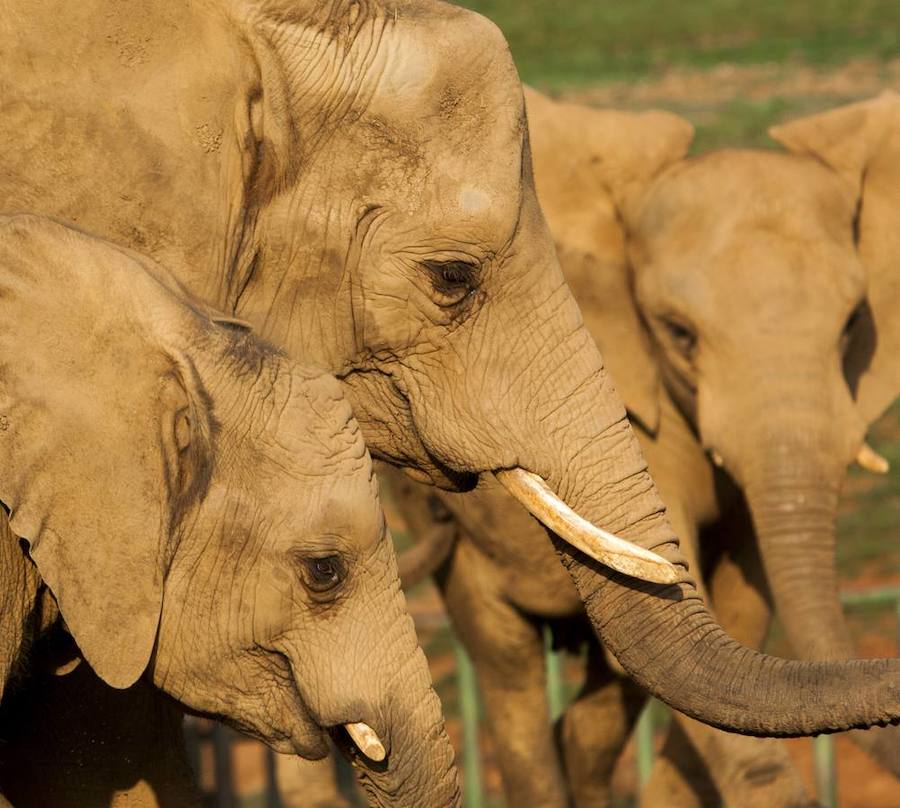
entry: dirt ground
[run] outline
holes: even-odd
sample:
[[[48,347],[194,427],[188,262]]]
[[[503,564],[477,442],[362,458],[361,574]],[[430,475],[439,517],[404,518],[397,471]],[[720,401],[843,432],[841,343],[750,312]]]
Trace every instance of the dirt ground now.
[[[762,100],[774,97],[818,98],[842,98],[874,95],[887,88],[900,88],[900,57],[885,62],[860,58],[835,68],[821,68],[789,63],[742,65],[721,64],[710,70],[673,68],[654,79],[599,84],[568,90],[561,94],[567,99],[598,106],[667,105],[682,103],[723,104],[736,98]]]

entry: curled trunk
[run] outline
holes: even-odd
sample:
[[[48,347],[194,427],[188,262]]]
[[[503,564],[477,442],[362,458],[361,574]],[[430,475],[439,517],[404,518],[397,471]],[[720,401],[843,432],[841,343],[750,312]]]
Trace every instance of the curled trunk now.
[[[662,585],[641,582],[598,564],[557,538],[557,549],[570,572],[597,633],[635,680],[674,708],[707,724],[751,735],[782,736],[807,735],[896,722],[900,717],[900,660],[798,661],[774,658],[743,647],[728,637],[706,609],[685,569],[678,584]],[[684,564],[661,503],[641,457],[636,440],[622,412],[622,417],[603,431],[579,457],[577,468],[571,465],[555,474],[542,475],[569,505],[587,519],[660,554],[684,568]],[[607,385],[601,390],[594,389],[595,401],[611,395]]]

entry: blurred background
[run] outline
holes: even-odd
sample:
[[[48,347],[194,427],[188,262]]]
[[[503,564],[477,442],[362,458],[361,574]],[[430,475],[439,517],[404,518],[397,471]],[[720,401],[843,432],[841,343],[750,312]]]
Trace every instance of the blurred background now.
[[[776,147],[765,134],[771,124],[868,97],[890,87],[900,90],[900,3],[895,0],[646,0],[471,0],[461,3],[492,18],[505,33],[523,80],[553,95],[597,106],[627,109],[664,108],[688,118],[697,129],[693,153],[726,146]],[[845,489],[839,526],[839,553],[845,593],[861,602],[847,608],[861,656],[897,655],[898,607],[891,589],[900,594],[900,406],[896,406],[871,431],[869,443],[891,462],[891,473],[880,477],[853,468]],[[233,735],[216,750],[212,737],[203,734],[195,751],[210,806],[277,806],[275,795],[266,793],[267,755],[261,746]],[[457,749],[463,749],[459,660],[437,593],[428,583],[410,593],[410,603]],[[900,786],[849,743],[837,737],[834,747],[835,802],[843,808],[896,808],[900,803]],[[479,739],[483,798],[465,808],[503,808],[490,739],[482,732]],[[629,744],[615,777],[618,806],[632,806],[638,783],[635,745]],[[578,658],[554,656],[552,663],[560,675],[559,701],[576,692],[581,680]],[[816,792],[813,743],[803,738],[788,742],[812,793]],[[398,546],[407,546],[409,538],[387,499],[386,505]],[[768,650],[788,656],[776,625]],[[667,720],[664,710],[655,711],[650,724],[658,728]],[[867,595],[885,589],[885,597]],[[341,776],[349,784],[349,771]]]

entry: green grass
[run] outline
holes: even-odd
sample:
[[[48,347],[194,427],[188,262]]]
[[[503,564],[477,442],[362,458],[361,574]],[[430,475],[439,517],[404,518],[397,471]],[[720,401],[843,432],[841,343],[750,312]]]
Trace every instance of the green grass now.
[[[464,0],[460,4],[474,9],[493,19],[506,34],[523,79],[547,87],[644,77],[671,65],[710,67],[721,62],[741,64],[795,60],[814,65],[838,64],[858,56],[881,59],[900,53],[900,4],[893,0],[792,0],[683,0],[679,3],[656,0],[596,0],[564,3],[557,0]]]

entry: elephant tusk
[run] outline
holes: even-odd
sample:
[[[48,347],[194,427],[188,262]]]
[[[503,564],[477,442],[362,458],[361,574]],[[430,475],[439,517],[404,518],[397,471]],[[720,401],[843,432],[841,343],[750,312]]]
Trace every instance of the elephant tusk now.
[[[878,453],[870,446],[864,442],[860,448],[856,456],[856,462],[864,469],[871,472],[879,474],[885,474],[889,471],[890,467],[889,461]]]
[[[605,565],[635,578],[657,583],[675,583],[679,577],[679,572],[675,566],[661,556],[595,526],[577,514],[553,492],[541,477],[520,468],[493,471],[494,476],[527,510],[548,528],[582,552]]]
[[[386,756],[386,751],[376,732],[368,725],[362,722],[344,724],[344,726],[353,741],[360,751],[368,758],[376,762],[380,762],[384,760]]]

